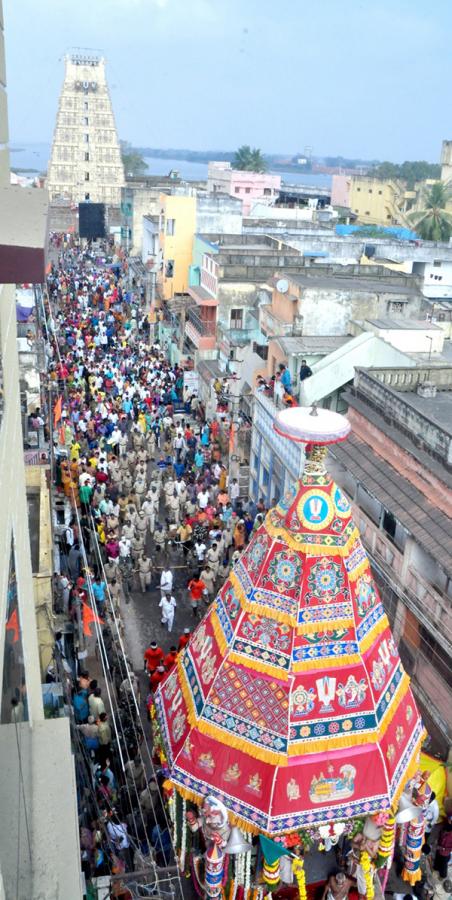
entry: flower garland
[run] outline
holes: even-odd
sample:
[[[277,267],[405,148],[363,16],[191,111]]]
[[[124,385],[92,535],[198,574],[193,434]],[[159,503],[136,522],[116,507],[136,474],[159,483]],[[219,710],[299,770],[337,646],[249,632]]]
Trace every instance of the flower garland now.
[[[173,790],[168,798],[168,809],[172,826],[173,834],[173,846],[177,849],[177,821],[176,798],[176,792]]]
[[[180,861],[180,870],[183,872],[185,869],[186,856],[187,838],[186,806],[186,800],[183,796],[182,801],[181,828],[181,838]]]
[[[366,896],[367,900],[371,900],[374,896],[373,869],[370,856],[367,850],[363,850],[360,855],[360,863],[363,873],[366,886]]]
[[[380,839],[377,858],[377,866],[384,866],[389,869],[392,861],[395,841],[395,820],[394,815],[391,814],[387,819],[382,833]]]
[[[251,859],[252,853],[250,847],[250,851],[245,854],[245,870],[244,881],[245,897],[247,897],[250,889],[251,879]],[[250,843],[252,839],[249,834],[245,834],[245,839]]]
[[[302,857],[297,857],[293,859],[292,864],[293,873],[296,879],[298,888],[299,896],[299,900],[307,900],[306,879],[304,865],[304,861]]]

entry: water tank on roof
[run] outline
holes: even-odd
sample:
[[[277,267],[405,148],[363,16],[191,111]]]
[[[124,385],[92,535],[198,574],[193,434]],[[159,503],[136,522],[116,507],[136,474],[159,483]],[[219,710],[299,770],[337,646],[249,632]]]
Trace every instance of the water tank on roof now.
[[[376,250],[376,246],[371,244],[365,244],[364,247],[364,254],[367,258],[371,258],[375,256]]]

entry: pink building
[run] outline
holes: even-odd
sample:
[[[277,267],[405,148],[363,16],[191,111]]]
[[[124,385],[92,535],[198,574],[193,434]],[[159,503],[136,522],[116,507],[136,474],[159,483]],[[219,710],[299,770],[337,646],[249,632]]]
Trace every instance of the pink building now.
[[[351,176],[343,174],[336,174],[332,176],[331,204],[333,207],[340,206],[338,207],[350,208],[350,198]]]
[[[268,201],[269,205],[274,203],[279,195],[281,184],[281,177],[277,175],[245,171],[233,169],[230,162],[209,162],[208,167],[208,191],[214,193],[225,193],[242,200],[244,216],[248,216],[255,201]]]

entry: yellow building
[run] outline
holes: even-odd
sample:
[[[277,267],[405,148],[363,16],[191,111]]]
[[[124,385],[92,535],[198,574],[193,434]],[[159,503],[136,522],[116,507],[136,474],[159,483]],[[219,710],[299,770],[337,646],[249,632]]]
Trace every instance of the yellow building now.
[[[407,190],[405,183],[401,181],[391,179],[383,180],[368,176],[354,176],[351,178],[349,207],[358,217],[359,223],[381,226],[403,225],[401,226],[409,226],[406,216],[409,210],[413,207],[419,192],[418,190]]]
[[[189,270],[192,260],[193,241],[196,227],[196,197],[176,194],[172,195],[160,194],[160,201],[159,242],[162,266],[159,279],[160,288],[163,299],[168,300],[176,295],[186,293],[188,289],[189,279]]]

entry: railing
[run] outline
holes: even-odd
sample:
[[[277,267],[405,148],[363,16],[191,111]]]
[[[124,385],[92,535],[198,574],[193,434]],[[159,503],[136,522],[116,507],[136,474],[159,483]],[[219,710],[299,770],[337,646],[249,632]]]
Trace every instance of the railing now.
[[[189,309],[188,314],[188,318],[200,336],[216,336],[216,321],[205,320],[200,317],[193,309]]]

